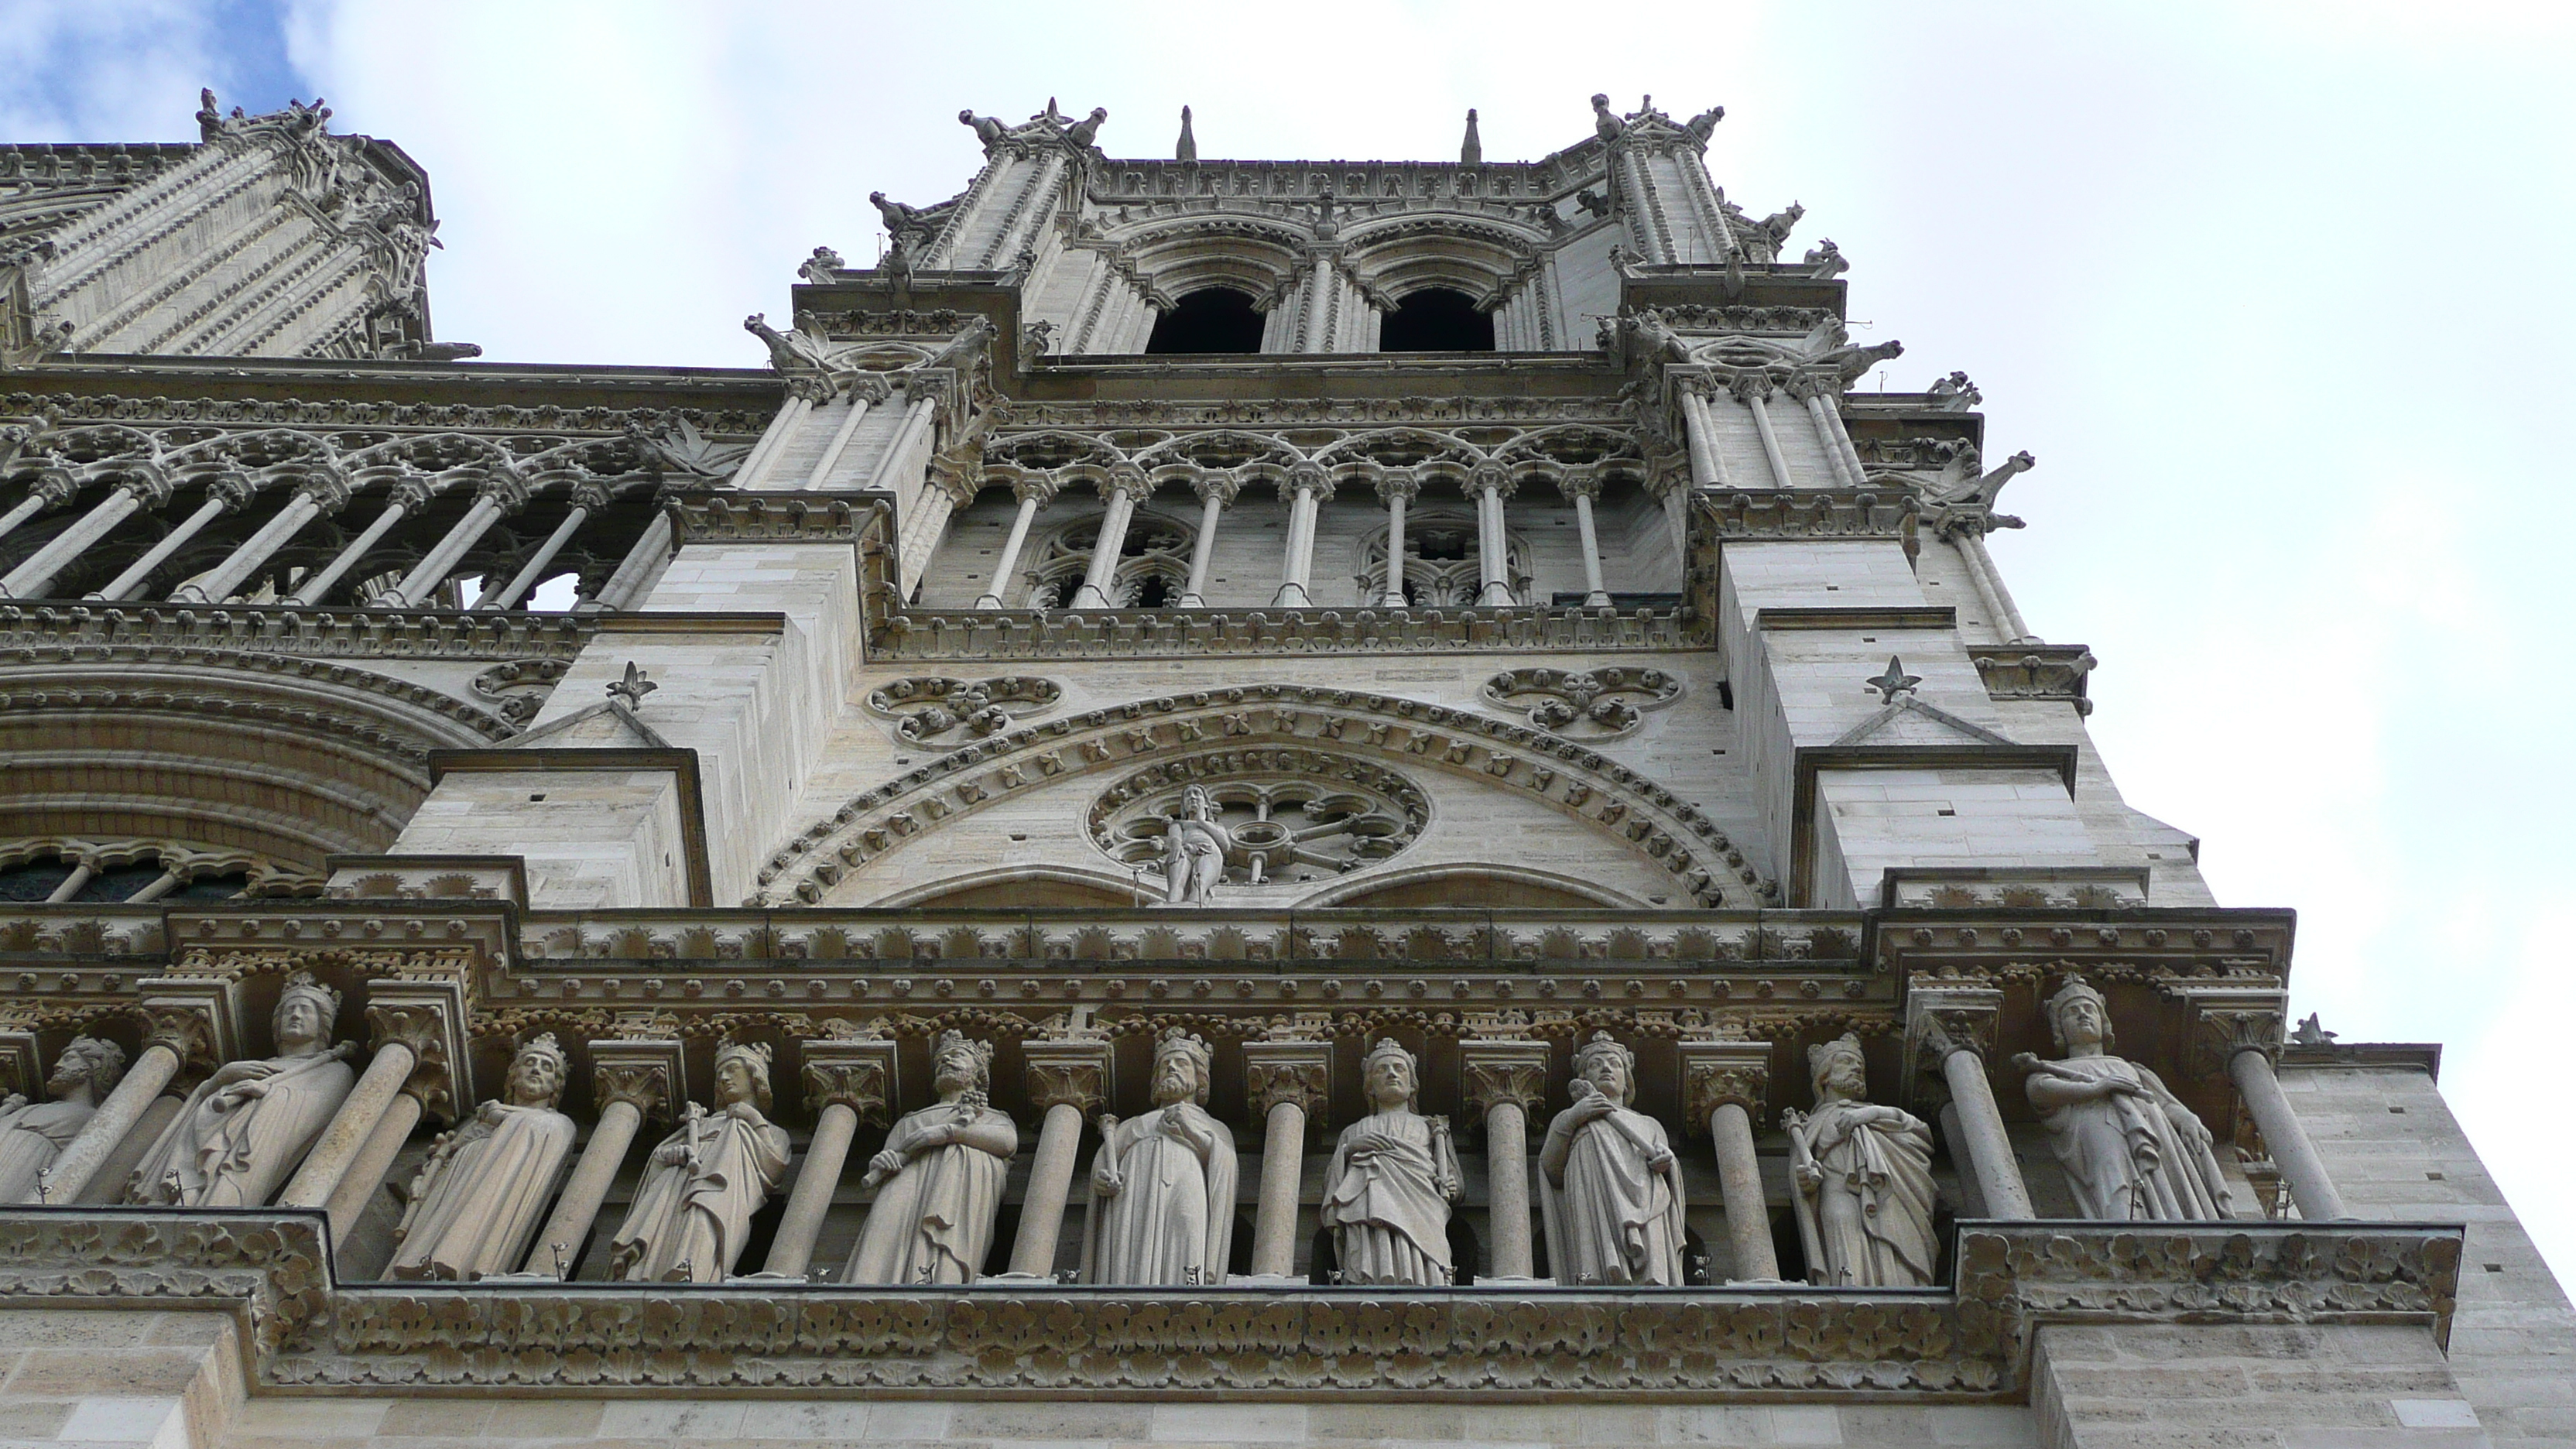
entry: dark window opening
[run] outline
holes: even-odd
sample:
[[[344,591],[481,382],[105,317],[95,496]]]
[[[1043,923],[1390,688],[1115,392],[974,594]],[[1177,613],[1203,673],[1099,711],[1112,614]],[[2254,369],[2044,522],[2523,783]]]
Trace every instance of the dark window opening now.
[[[1491,314],[1478,310],[1472,298],[1460,292],[1440,287],[1411,292],[1382,321],[1380,351],[1385,352],[1447,351],[1491,352],[1496,350],[1494,322]]]
[[[1425,531],[1418,532],[1408,539],[1412,556],[1423,561],[1461,561],[1469,556],[1470,535],[1462,531]]]
[[[1150,609],[1168,607],[1177,598],[1169,580],[1160,575],[1148,575],[1139,582],[1131,607]]]
[[[1210,287],[1183,295],[1171,310],[1161,314],[1144,349],[1149,354],[1211,354],[1256,353],[1260,350],[1264,319],[1253,308],[1253,298],[1232,288]],[[1490,351],[1490,325],[1488,321],[1488,345]]]

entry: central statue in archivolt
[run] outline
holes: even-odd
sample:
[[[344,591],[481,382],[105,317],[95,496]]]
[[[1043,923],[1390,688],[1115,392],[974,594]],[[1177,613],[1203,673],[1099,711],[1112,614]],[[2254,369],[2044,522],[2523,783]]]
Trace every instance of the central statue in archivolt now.
[[[1170,821],[1165,838],[1164,864],[1167,905],[1209,905],[1223,877],[1227,855],[1234,845],[1231,832],[1217,821],[1215,798],[1204,787],[1192,785],[1184,793],[1182,812]]]

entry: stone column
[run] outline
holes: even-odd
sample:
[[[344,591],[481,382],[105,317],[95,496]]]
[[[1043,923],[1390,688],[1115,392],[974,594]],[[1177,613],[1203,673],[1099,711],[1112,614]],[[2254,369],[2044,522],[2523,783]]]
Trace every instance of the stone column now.
[[[323,569],[305,579],[281,602],[295,606],[308,606],[319,602],[339,580],[360,562],[400,520],[419,507],[429,494],[426,485],[416,480],[399,483],[389,492],[387,504],[359,535],[350,541]]]
[[[248,479],[232,474],[210,487],[208,497],[193,512],[109,582],[85,598],[112,602],[119,601],[138,591],[146,578],[175,552],[217,518],[241,504],[251,495]]]
[[[771,463],[812,407],[813,400],[806,392],[799,390],[791,394],[738,467],[732,481],[734,487],[747,489],[755,487],[766,474]]]
[[[1019,506],[1013,525],[997,560],[987,589],[974,603],[976,609],[1000,609],[1006,607],[1004,593],[1013,587],[1013,576],[1035,517],[1042,506],[1054,496],[1060,484],[1050,473],[1029,473],[1014,482],[1013,490]]]
[[[2221,1065],[2238,1092],[2304,1220],[2316,1222],[2352,1219],[2313,1141],[2278,1083],[2274,1065],[2282,1041],[2287,1002],[2278,992],[2184,986],[2174,993],[2195,1007],[2195,1067],[2204,1072]]]
[[[1961,517],[1952,519],[1943,530],[1958,548],[1980,596],[1994,616],[1993,622],[2000,638],[2007,644],[2030,644],[2043,642],[2030,631],[1996,570],[1983,540],[1985,530],[1982,518]]]
[[[1292,466],[1280,489],[1291,508],[1283,565],[1282,583],[1272,602],[1274,607],[1303,608],[1312,605],[1309,588],[1316,517],[1320,503],[1329,500],[1335,489],[1330,476],[1319,466],[1308,462]]]
[[[313,518],[338,509],[347,502],[348,486],[338,478],[309,477],[281,510],[214,569],[181,586],[171,596],[171,603],[220,603],[230,598]]]
[[[76,494],[79,485],[67,475],[58,474],[39,481],[24,498],[4,515],[0,515],[0,538],[4,538],[27,519],[64,502]]]
[[[364,1073],[277,1200],[279,1207],[323,1207],[335,1242],[343,1241],[402,1145],[428,1109],[452,1121],[456,1111],[453,1063],[465,1060],[461,990],[451,982],[386,983],[371,991],[367,1015],[375,1051]]]
[[[890,1040],[829,1039],[805,1041],[801,1046],[807,1100],[817,1113],[817,1124],[763,1267],[767,1274],[801,1278],[807,1273],[819,1233],[840,1180],[856,1129],[861,1120],[882,1124],[890,1119],[895,1043]]]
[[[1122,555],[1124,537],[1138,502],[1152,490],[1152,482],[1138,468],[1123,464],[1114,468],[1102,488],[1105,509],[1086,576],[1068,607],[1082,609],[1104,609],[1116,607],[1107,594]]]
[[[1419,481],[1409,468],[1389,468],[1376,483],[1377,494],[1387,506],[1389,518],[1385,588],[1379,605],[1384,608],[1401,609],[1410,607],[1404,588],[1406,515],[1409,502],[1418,495]]]
[[[526,502],[528,490],[524,482],[508,475],[492,475],[478,488],[475,503],[393,590],[378,601],[388,607],[418,607],[436,591],[456,564],[504,514],[515,514]]]
[[[539,1234],[525,1270],[567,1279],[578,1266],[577,1258],[640,1126],[648,1117],[667,1118],[686,1093],[680,1044],[674,1040],[618,1039],[591,1042],[593,1099],[598,1118],[578,1164],[564,1185],[553,1214]]]
[[[1730,486],[1715,432],[1714,421],[1709,411],[1706,390],[1709,381],[1704,377],[1686,378],[1676,387],[1683,411],[1692,485],[1696,488],[1716,488]]]
[[[185,1069],[191,1077],[209,1073],[230,1056],[232,1048],[229,1015],[201,989],[187,996],[147,996],[145,1008],[147,1027],[144,1045],[115,1088],[73,1139],[39,1176],[38,1191],[41,1202],[68,1203],[80,1200],[140,1120]]]
[[[1202,498],[1202,515],[1194,546],[1188,577],[1176,607],[1205,608],[1204,591],[1211,569],[1214,538],[1224,509],[1238,496],[1241,480],[1230,471],[1201,469],[1191,479],[1191,485]]]
[[[670,559],[673,551],[674,522],[668,512],[656,516],[593,599],[576,607],[576,612],[617,612],[631,607],[639,601],[662,565]]]
[[[884,402],[891,394],[891,386],[881,379],[868,379],[850,388],[851,398],[848,412],[820,455],[805,484],[807,491],[822,490],[851,442],[857,429],[875,403]]]
[[[1023,1047],[1026,1084],[1031,1103],[1044,1113],[1008,1269],[1010,1273],[1052,1277],[1085,1115],[1105,1099],[1111,1048],[1106,1040],[1076,1038],[1026,1042]]]
[[[917,377],[906,381],[907,410],[899,431],[881,458],[870,480],[870,488],[897,490],[903,461],[920,446],[935,422],[934,414],[939,401],[938,388]]]
[[[131,482],[118,487],[78,521],[53,538],[0,579],[0,598],[42,597],[56,575],[122,521],[149,502],[157,503],[167,491]]]
[[[1986,1072],[2003,994],[1987,987],[1918,985],[1908,989],[1906,1050],[1918,1088],[1934,1082],[1949,1095],[1961,1131],[1950,1144],[1954,1157],[1965,1153],[1965,1166],[1975,1177],[1989,1216],[1998,1219],[2031,1219],[2035,1215]]]
[[[1760,372],[1738,376],[1732,383],[1733,394],[1747,406],[1752,416],[1772,479],[1772,486],[1783,489],[1795,486],[1767,407],[1767,398],[1773,389],[1771,379]]]
[[[542,578],[545,570],[593,511],[606,505],[608,500],[607,489],[595,483],[584,483],[569,494],[571,505],[564,518],[507,584],[499,589],[486,591],[473,607],[479,611],[498,611],[514,607]]]
[[[1472,1039],[1462,1043],[1465,1104],[1483,1112],[1487,1161],[1489,1261],[1491,1279],[1511,1282],[1535,1278],[1528,1131],[1530,1115],[1543,1104],[1549,1064],[1548,1045],[1540,1040]]]
[[[1321,1125],[1320,1116],[1329,1099],[1330,1041],[1246,1041],[1247,1104],[1265,1123],[1265,1143],[1249,1268],[1252,1277],[1281,1277],[1293,1274],[1305,1145],[1310,1126]]]
[[[1685,1072],[1688,1127],[1695,1131],[1704,1128],[1712,1137],[1735,1271],[1740,1281],[1779,1281],[1780,1273],[1753,1134],[1754,1120],[1765,1109],[1772,1048],[1767,1041],[1684,1041],[1680,1046]]]
[[[1515,603],[1509,578],[1508,541],[1503,503],[1516,486],[1508,471],[1498,464],[1478,465],[1467,486],[1477,508],[1479,527],[1480,585],[1477,602],[1480,607],[1510,607]]]
[[[1838,483],[1845,488],[1864,487],[1864,480],[1841,446],[1833,414],[1838,406],[1840,392],[1838,380],[1804,373],[1790,380],[1789,391],[1804,403],[1821,448]]]
[[[1601,608],[1610,606],[1611,600],[1604,583],[1593,506],[1602,486],[1598,475],[1569,473],[1559,480],[1559,489],[1573,504],[1576,510],[1586,588],[1585,608]]]

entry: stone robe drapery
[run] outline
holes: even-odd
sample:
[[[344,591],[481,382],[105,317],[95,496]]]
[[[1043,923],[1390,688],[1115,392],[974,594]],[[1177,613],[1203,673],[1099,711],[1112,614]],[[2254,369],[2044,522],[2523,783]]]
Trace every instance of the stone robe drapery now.
[[[1679,1286],[1684,1282],[1685,1207],[1671,1177],[1647,1167],[1648,1147],[1670,1150],[1662,1124],[1632,1109],[1620,1108],[1575,1130],[1568,1148],[1561,1186],[1552,1185],[1548,1194],[1551,1267],[1559,1284]]]
[[[489,1102],[465,1125],[442,1141],[418,1175],[415,1196],[396,1234],[398,1246],[389,1266],[394,1278],[470,1280],[517,1270],[570,1161],[577,1128],[569,1117],[550,1108]]]
[[[2202,1221],[2228,1218],[2228,1190],[2213,1152],[2209,1132],[2152,1071],[2108,1054],[2067,1059],[2048,1064],[2060,1072],[2092,1080],[2120,1080],[2145,1087],[2144,1097],[2124,1093],[2039,1110],[2038,1115],[2084,1216],[2096,1220]]]
[[[845,1282],[867,1284],[962,1284],[975,1282],[989,1252],[1009,1166],[1008,1159],[958,1141],[915,1153],[911,1150],[930,1130],[960,1121],[959,1108],[943,1103],[907,1114],[890,1133],[886,1149],[906,1154],[905,1165],[878,1192],[857,1245],[841,1276]],[[1008,1114],[988,1107],[965,1113],[965,1125],[1017,1135]]]
[[[92,1106],[74,1101],[42,1100],[0,1109],[0,1205],[35,1202],[39,1176],[95,1113]]]
[[[1809,1265],[1820,1273],[1813,1281],[1833,1286],[1912,1287],[1930,1285],[1936,1253],[1932,1232],[1936,1193],[1929,1165],[1933,1143],[1927,1125],[1894,1109],[1858,1101],[1828,1101],[1791,1130],[1804,1144],[1824,1178],[1812,1202],[1800,1193],[1798,1211],[1810,1216],[1825,1263]]]
[[[1092,1209],[1091,1282],[1106,1284],[1182,1286],[1222,1283],[1228,1270],[1238,1163],[1230,1129],[1195,1104],[1178,1102],[1120,1123],[1104,1147],[1123,1181],[1119,1191],[1103,1200],[1095,1197]],[[1179,1133],[1183,1128],[1209,1143],[1205,1156]]]
[[[1451,1209],[1441,1183],[1455,1179],[1457,1169],[1445,1134],[1435,1132],[1429,1119],[1409,1111],[1377,1112],[1343,1130],[1330,1163],[1320,1217],[1322,1225],[1332,1230],[1344,1283],[1446,1286],[1453,1281],[1452,1257],[1446,1235]]]
[[[210,1083],[198,1086],[143,1160],[126,1188],[129,1202],[187,1207],[252,1207],[266,1205],[310,1150],[355,1085],[355,1072],[341,1059],[350,1049],[345,1044],[313,1055],[270,1060],[271,1075],[215,1087]]]
[[[781,1180],[791,1156],[789,1135],[747,1108],[709,1111],[692,1104],[681,1126],[655,1150],[676,1145],[684,1150],[681,1162],[651,1164],[626,1219],[611,1242],[610,1276],[623,1281],[721,1282],[731,1271],[745,1247],[749,1223]]]

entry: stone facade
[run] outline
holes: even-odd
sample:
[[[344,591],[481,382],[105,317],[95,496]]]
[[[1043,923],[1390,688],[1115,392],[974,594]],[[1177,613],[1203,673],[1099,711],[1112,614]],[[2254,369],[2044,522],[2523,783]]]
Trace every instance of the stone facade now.
[[[2571,1443],[2576,1319],[2439,1103],[2433,1051],[2287,1036],[2290,913],[2217,905],[2187,835],[2126,806],[2086,734],[2088,651],[2033,636],[1982,543],[2011,476],[1961,375],[1916,395],[1855,390],[1894,347],[1848,341],[1842,255],[1731,203],[1701,163],[1718,118],[1596,108],[1588,140],[1524,163],[1380,163],[1113,160],[1097,112],[972,124],[988,161],[959,198],[922,208],[879,197],[895,246],[872,271],[818,248],[758,371],[465,367],[426,327],[427,182],[387,143],[332,136],[320,110],[226,117],[208,100],[200,146],[0,150],[0,274],[11,307],[0,387],[0,973],[0,1088],[64,1106],[0,1117],[0,1149],[38,1188],[0,1211],[0,1438],[50,1444],[1485,1442],[2002,1445]],[[152,1175],[195,1143],[188,1177],[281,1184],[247,1209],[208,1209]],[[317,1131],[261,1131],[312,1080],[338,1094]],[[843,1281],[864,1233],[906,1282]]]

